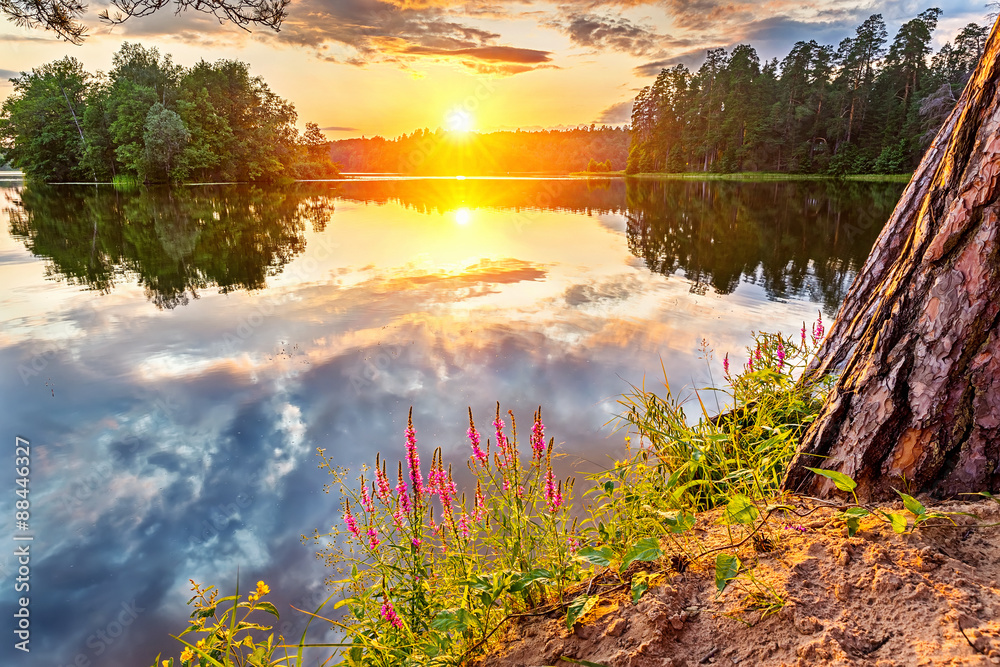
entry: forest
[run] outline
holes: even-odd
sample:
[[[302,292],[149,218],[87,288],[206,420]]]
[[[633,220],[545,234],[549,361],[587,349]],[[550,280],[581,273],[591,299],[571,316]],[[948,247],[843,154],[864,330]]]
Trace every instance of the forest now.
[[[388,172],[410,174],[471,174],[480,175],[540,172],[581,172],[587,170],[592,161],[599,163],[610,161],[612,170],[624,170],[628,154],[630,137],[628,128],[592,125],[568,130],[514,131],[501,131],[489,133],[457,132],[423,129],[391,139],[376,137],[336,141],[331,144],[331,158],[349,172]]]
[[[695,73],[682,64],[661,71],[653,84],[642,89],[634,101],[627,172],[721,172],[762,171],[829,174],[896,173],[911,172],[957,100],[983,52],[989,28],[971,22],[935,54],[930,43],[942,10],[933,7],[904,23],[890,43],[882,15],[872,15],[836,47],[811,41],[798,41],[780,62],[776,58],[762,64],[753,46],[740,44],[727,53],[723,48],[708,51],[706,60]]]
[[[177,65],[156,49],[126,42],[114,56],[109,73],[89,74],[78,60],[68,56],[12,78],[13,91],[0,108],[0,154],[30,178],[50,182],[89,181],[145,182],[208,181],[272,181],[279,178],[326,178],[339,174],[327,151],[328,143],[316,124],[309,122],[303,136],[295,126],[297,115],[293,105],[273,93],[261,78],[251,75],[248,64],[234,60],[200,61],[189,69]]]

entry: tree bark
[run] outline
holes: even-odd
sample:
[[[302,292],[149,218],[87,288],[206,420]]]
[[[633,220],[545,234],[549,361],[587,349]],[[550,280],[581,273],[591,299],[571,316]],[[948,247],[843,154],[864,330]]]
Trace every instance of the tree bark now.
[[[837,319],[804,381],[835,371],[840,377],[816,421],[806,434],[784,480],[784,489],[815,495],[828,495],[835,489],[829,481],[806,470],[806,466],[839,471],[857,480],[859,498],[882,499],[894,496],[893,489],[947,498],[964,492],[997,491],[1000,484],[1000,187],[1000,25],[997,21],[978,66],[958,102],[925,155],[848,294]]]

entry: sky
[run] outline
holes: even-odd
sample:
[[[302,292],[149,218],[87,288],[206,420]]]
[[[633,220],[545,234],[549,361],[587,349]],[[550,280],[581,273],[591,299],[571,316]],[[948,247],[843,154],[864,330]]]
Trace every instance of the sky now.
[[[929,2],[842,0],[566,0],[562,3],[486,0],[292,0],[279,33],[258,27],[249,33],[192,10],[175,15],[171,8],[113,27],[103,26],[96,16],[106,6],[97,0],[83,18],[91,29],[82,47],[58,41],[50,34],[0,21],[0,100],[12,92],[8,77],[70,54],[81,60],[89,71],[109,70],[112,54],[126,41],[137,41],[170,54],[182,65],[225,58],[245,61],[277,93],[297,106],[300,126],[316,121],[330,139],[378,135],[393,137],[421,128],[437,129],[457,122],[479,131],[544,128],[627,122],[633,96],[663,68],[681,62],[696,68],[707,49],[751,43],[763,59],[780,58],[801,38],[835,45],[872,13],[882,13],[892,38],[900,24],[934,4]],[[985,0],[950,0],[937,3],[944,13],[934,40],[939,47],[968,22],[985,21]]]

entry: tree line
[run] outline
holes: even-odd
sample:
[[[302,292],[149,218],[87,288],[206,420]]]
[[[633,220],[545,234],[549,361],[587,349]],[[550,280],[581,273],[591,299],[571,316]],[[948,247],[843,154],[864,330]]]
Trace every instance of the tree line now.
[[[610,163],[613,169],[624,169],[628,153],[629,131],[623,128],[591,125],[567,130],[518,131],[502,131],[487,133],[457,132],[423,129],[391,139],[380,137],[340,140],[331,143],[331,157],[347,172],[388,172],[412,174],[475,174],[480,175],[534,172],[570,172],[586,170],[591,162]]]
[[[723,48],[709,50],[704,64],[694,73],[682,64],[661,71],[652,85],[643,88],[634,100],[627,172],[713,172],[764,171],[841,174],[864,173],[900,173],[911,171],[957,100],[983,52],[989,28],[971,22],[932,56],[931,39],[942,10],[933,7],[904,23],[890,43],[882,15],[872,15],[836,47],[799,40],[784,59],[761,62],[753,46],[740,44],[727,53]]]
[[[339,174],[329,155],[328,143],[316,124],[309,123],[303,136],[295,126],[297,115],[293,105],[272,92],[262,78],[250,74],[249,65],[235,60],[201,61],[189,69],[174,64],[170,55],[161,55],[157,49],[126,42],[114,56],[110,73],[88,74],[78,60],[68,56],[11,79],[14,90],[0,108],[0,153],[29,177],[49,182],[127,180],[147,182],[190,181],[270,181],[281,177],[326,178]]]

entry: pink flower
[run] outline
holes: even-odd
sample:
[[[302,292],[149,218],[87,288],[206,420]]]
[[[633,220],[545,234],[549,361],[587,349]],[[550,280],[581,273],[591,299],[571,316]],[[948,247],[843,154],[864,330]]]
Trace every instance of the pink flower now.
[[[546,459],[545,487],[544,488],[545,496],[548,506],[549,512],[556,512],[561,506],[563,501],[562,494],[562,485],[560,480],[557,487],[551,465],[551,456]]]
[[[392,604],[388,599],[382,604],[381,613],[382,617],[394,627],[400,630],[403,626],[403,623],[396,613]]]
[[[540,405],[536,413],[531,432],[530,440],[533,460],[537,461],[542,459],[545,451],[544,430],[544,425],[541,419],[541,407]]]
[[[403,479],[402,466],[400,462],[398,472],[398,483],[396,487],[396,490],[399,502],[399,507],[403,513],[409,514],[412,510],[412,505]]]
[[[420,470],[420,462],[416,442],[416,435],[412,423],[412,406],[409,411],[408,424],[405,431],[405,438],[406,456],[410,479],[413,496],[415,501],[419,503],[423,489],[423,482]]]
[[[366,485],[363,479],[360,494],[362,507],[369,513],[373,513],[375,509],[373,501]]]
[[[356,538],[360,539],[360,532],[355,519],[351,512],[349,503],[347,503],[343,519],[348,529]]]
[[[419,550],[420,545],[422,544],[422,540],[419,539],[414,537],[414,538],[410,539],[412,544],[415,549]]]
[[[488,455],[481,449],[480,442],[481,442],[479,434],[475,427],[471,410],[469,407],[469,419],[470,425],[467,433],[471,443],[473,452],[473,457],[481,464],[485,466],[488,462]]]
[[[380,501],[385,504],[388,505],[391,495],[391,486],[383,467],[382,469],[376,469],[376,479],[377,485],[376,490],[376,494]]]
[[[374,550],[380,542],[377,531],[374,527],[369,527],[366,533],[369,539],[369,547]]]
[[[463,512],[458,521],[458,525],[459,531],[464,539],[468,539],[470,535],[470,532],[468,524],[468,518],[464,512]]]
[[[505,425],[504,421],[499,417],[499,406],[498,413],[493,423],[496,435],[498,449],[500,453],[499,464],[500,467],[505,467],[509,462],[508,445],[508,441],[506,436],[503,432]]]
[[[804,321],[801,330],[801,344],[804,349],[807,343],[806,330],[806,326]]]
[[[567,543],[571,554],[575,554],[579,548],[579,541],[574,537],[571,536],[567,538]]]
[[[816,322],[813,327],[813,337],[815,343],[822,339],[825,331],[822,319],[822,315],[821,310],[818,314],[818,318]]]
[[[782,369],[786,358],[783,342],[779,339],[778,343],[777,348],[776,356],[779,370]]]
[[[730,376],[730,370],[728,356],[727,352],[723,360],[724,376],[728,379]]]

